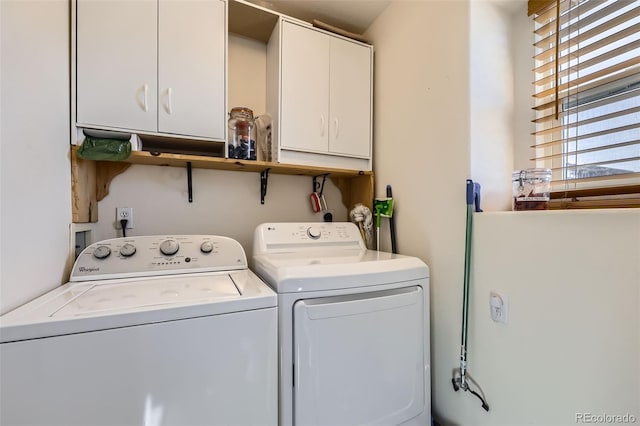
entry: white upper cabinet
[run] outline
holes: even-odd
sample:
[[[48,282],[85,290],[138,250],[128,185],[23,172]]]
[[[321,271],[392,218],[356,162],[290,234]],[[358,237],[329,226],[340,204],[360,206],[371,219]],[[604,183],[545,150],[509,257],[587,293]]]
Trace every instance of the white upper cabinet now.
[[[329,92],[330,39],[324,34],[293,24],[285,22],[283,27],[282,42],[281,117],[281,147],[286,148],[298,149],[314,152],[328,152]]]
[[[369,158],[371,147],[371,49],[334,37],[331,40],[331,60],[329,85],[330,112],[329,152],[353,156]]]
[[[77,121],[83,124],[104,126],[157,132],[157,18],[158,4],[154,1],[114,1],[85,0],[77,2]]]
[[[160,28],[158,44],[159,55],[158,62],[159,97],[158,128],[160,132],[224,139],[224,133],[227,122],[225,100],[225,58],[226,32],[224,3],[218,0],[208,1],[161,1],[159,3],[159,18]]]
[[[271,66],[279,66],[280,79],[268,78],[269,84],[278,84],[280,91],[271,91],[279,96],[278,101],[270,105],[276,120],[276,136],[279,142],[277,157],[280,162],[318,166],[327,166],[371,170],[372,52],[371,46],[329,34],[311,27],[283,20],[280,32],[272,38],[268,52],[272,57],[268,62]],[[273,55],[278,55],[278,60],[273,59]],[[278,73],[271,72],[272,77]]]
[[[226,116],[226,84],[225,80],[226,36],[225,2],[221,0],[149,0],[127,1],[79,0],[77,5],[77,121],[79,126],[105,127],[155,133],[180,135],[218,140],[225,140]]]

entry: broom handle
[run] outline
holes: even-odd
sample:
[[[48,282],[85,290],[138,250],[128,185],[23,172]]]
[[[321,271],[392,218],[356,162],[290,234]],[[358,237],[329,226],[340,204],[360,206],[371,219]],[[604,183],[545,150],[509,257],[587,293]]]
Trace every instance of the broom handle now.
[[[392,253],[397,253],[396,235],[395,226],[395,216],[392,211],[391,216],[389,220],[390,231],[391,241],[391,245]],[[386,193],[387,198],[392,198],[392,190],[391,185],[387,185],[386,190],[387,195]]]
[[[464,387],[466,380],[467,337],[468,331],[469,290],[471,262],[471,251],[473,223],[474,200],[476,203],[476,209],[480,211],[479,204],[479,194],[475,194],[475,189],[473,181],[467,179],[466,184],[466,224],[465,247],[464,274],[462,325],[460,365],[461,375],[461,383]]]
[[[471,248],[472,222],[473,208],[471,205],[467,205],[466,220],[465,254],[464,271],[463,307],[462,318],[461,354],[461,379],[463,386],[465,382],[466,370],[467,345],[468,323],[469,297],[470,268]]]

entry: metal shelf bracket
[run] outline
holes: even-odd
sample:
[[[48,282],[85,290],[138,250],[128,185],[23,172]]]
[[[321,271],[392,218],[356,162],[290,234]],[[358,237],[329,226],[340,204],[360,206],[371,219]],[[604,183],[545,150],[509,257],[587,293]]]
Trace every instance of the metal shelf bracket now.
[[[192,177],[192,164],[189,160],[189,162],[187,162],[187,176],[188,196],[188,202],[191,203],[193,202],[193,198]]]
[[[265,204],[265,197],[267,192],[268,180],[268,176],[270,168],[268,168],[260,172],[260,188],[261,200],[261,204]]]

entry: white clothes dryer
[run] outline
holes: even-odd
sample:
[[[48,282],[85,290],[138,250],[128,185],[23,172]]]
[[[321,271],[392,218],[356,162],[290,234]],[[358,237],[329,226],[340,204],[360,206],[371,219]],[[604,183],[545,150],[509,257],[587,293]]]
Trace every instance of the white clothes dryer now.
[[[254,271],[278,293],[279,383],[279,425],[313,426],[394,425],[430,425],[429,270],[426,264],[417,258],[367,250],[357,227],[352,222],[340,223],[269,223],[260,225],[255,229],[252,266]]]
[[[117,425],[277,425],[277,295],[248,268],[245,252],[238,242],[226,237],[202,235],[116,238],[93,244],[82,252],[73,267],[70,282],[0,317],[0,425],[63,425],[68,426]]]

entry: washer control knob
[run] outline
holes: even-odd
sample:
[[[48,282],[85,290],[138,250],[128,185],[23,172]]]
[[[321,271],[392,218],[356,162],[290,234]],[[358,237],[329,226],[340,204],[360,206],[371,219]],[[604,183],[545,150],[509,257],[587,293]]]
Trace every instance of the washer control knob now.
[[[120,254],[124,257],[129,257],[135,254],[136,252],[136,248],[133,244],[127,243],[120,248]]]
[[[320,238],[321,234],[321,231],[318,229],[314,227],[309,227],[307,230],[307,234],[309,238],[313,239],[317,239]]]
[[[160,245],[160,250],[162,254],[167,255],[173,255],[178,252],[179,248],[179,245],[177,241],[172,239],[167,239],[169,240],[164,240]]]
[[[93,256],[98,259],[104,259],[108,257],[111,253],[111,249],[107,246],[103,245],[99,245],[101,246],[96,247],[93,252]]]
[[[200,247],[201,252],[207,254],[207,253],[211,253],[213,250],[213,243],[210,241],[206,241],[202,243]]]

